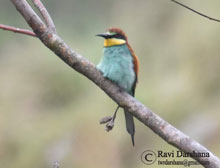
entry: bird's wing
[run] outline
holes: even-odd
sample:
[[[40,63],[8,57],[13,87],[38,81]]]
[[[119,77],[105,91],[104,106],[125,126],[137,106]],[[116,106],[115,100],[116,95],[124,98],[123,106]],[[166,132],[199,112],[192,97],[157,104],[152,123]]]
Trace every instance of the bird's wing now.
[[[134,97],[136,85],[138,81],[139,66],[139,60],[135,53],[134,52],[134,51],[131,47],[129,43],[127,43],[128,48],[133,58],[134,69],[135,75],[135,81],[132,87],[132,92]]]

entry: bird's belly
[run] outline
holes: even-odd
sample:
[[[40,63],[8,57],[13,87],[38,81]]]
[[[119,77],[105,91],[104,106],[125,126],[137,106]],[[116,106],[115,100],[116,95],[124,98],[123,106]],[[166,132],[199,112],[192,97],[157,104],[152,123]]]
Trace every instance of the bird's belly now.
[[[102,74],[107,78],[108,78],[118,85],[122,88],[129,92],[131,89],[135,80],[135,75],[133,70],[132,67],[130,67],[126,65],[124,65],[119,62],[120,63],[114,62],[116,63],[109,64],[107,68],[106,66],[106,71]]]
[[[135,74],[134,70],[132,57],[126,45],[120,45],[122,46],[118,46],[108,47],[104,48],[104,54],[101,61],[97,66],[97,67],[103,74],[103,76],[111,80],[122,88],[126,91],[130,93],[132,89],[133,85],[135,81]]]

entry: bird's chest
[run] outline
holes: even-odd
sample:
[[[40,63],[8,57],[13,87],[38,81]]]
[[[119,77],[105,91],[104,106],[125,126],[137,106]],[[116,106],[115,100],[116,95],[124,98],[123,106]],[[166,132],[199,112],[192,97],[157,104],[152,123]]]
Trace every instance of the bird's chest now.
[[[116,47],[112,47],[104,48],[104,51],[102,60],[98,66],[97,67],[102,71],[103,75],[111,80],[117,84],[124,89],[128,91],[131,89],[135,80],[135,73],[133,67],[133,60],[131,55],[128,49],[124,47],[120,46]]]

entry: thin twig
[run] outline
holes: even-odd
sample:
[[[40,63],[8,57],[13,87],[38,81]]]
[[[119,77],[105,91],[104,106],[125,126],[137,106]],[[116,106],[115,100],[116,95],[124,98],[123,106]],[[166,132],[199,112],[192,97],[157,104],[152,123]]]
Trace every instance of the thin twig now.
[[[220,22],[220,20],[218,19],[213,18],[206,15],[191,8],[175,0],[170,0],[173,2],[191,11],[201,16],[213,21]]]
[[[53,21],[50,15],[47,10],[43,4],[40,0],[32,0],[32,1],[39,11],[44,19],[46,24],[48,27],[48,28],[52,30],[52,32],[56,34],[56,29]]]
[[[23,29],[18,28],[14,27],[1,24],[0,25],[0,29],[1,29],[14,32],[17,33],[23,34],[35,37],[37,37],[35,33],[29,30]]]

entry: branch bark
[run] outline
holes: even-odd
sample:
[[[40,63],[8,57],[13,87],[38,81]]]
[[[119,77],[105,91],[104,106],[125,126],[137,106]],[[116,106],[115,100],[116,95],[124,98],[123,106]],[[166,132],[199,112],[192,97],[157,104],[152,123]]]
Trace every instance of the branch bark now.
[[[36,34],[33,32],[29,30],[23,29],[18,28],[14,27],[1,24],[0,25],[0,29],[11,31],[17,33],[23,34],[31,36],[36,37]]]
[[[78,72],[85,76],[99,87],[119,105],[126,109],[140,121],[151,129],[162,138],[167,142],[172,145],[187,153],[197,152],[201,153],[205,152],[209,153],[209,157],[191,157],[200,162],[204,167],[211,168],[220,168],[220,160],[212,153],[207,149],[194,140],[189,137],[164,120],[154,113],[140,102],[139,101],[120,89],[120,88],[110,81],[104,78],[101,74],[96,68],[95,65],[90,62],[79,54],[74,51],[56,34],[52,30],[46,26],[29,5],[26,0],[11,0],[11,1],[27,22],[41,41],[67,64]]]
[[[32,1],[39,11],[44,19],[46,23],[46,24],[51,31],[56,34],[56,29],[53,21],[47,10],[43,4],[40,0],[32,0]]]

